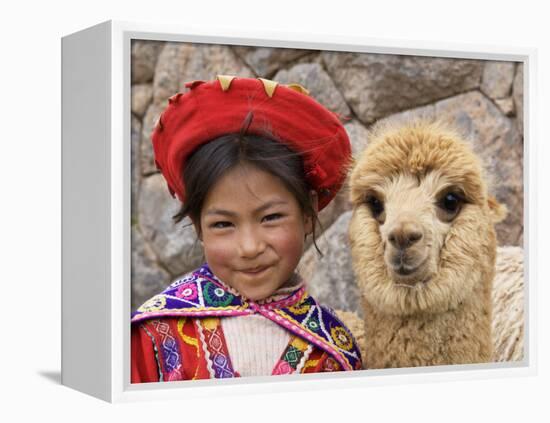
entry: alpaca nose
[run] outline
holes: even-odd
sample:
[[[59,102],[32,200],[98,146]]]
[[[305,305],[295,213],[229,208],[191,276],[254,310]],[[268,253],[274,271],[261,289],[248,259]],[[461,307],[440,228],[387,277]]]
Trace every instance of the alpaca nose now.
[[[423,234],[421,229],[419,225],[415,223],[411,222],[403,222],[396,225],[396,227],[391,230],[388,236],[388,240],[395,248],[403,250],[410,247],[419,241],[423,238]]]

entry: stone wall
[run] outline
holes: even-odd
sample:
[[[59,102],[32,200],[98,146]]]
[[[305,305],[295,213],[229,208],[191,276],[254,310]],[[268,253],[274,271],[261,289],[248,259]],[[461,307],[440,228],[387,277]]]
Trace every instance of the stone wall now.
[[[179,210],[179,204],[169,195],[164,181],[154,165],[150,136],[153,127],[171,95],[184,90],[184,82],[200,79],[211,80],[218,74],[268,78],[283,83],[298,83],[306,87],[313,97],[333,111],[349,118],[345,125],[351,138],[354,156],[360,153],[368,143],[368,128],[376,121],[384,119],[406,119],[417,116],[451,122],[460,129],[483,159],[492,178],[492,191],[498,200],[506,204],[509,211],[508,218],[497,226],[499,245],[523,245],[523,66],[517,63],[408,56],[180,43],[133,41],[132,49],[132,308],[136,307],[153,294],[159,292],[173,279],[199,265],[203,259],[203,254],[188,219],[175,226],[171,218]],[[351,272],[346,232],[351,208],[345,187],[330,205],[320,213],[321,228],[317,243],[325,255],[321,260],[310,244],[300,264],[300,271],[309,281],[310,290],[320,301],[344,310],[359,311],[356,290]],[[330,287],[338,287],[336,296]]]

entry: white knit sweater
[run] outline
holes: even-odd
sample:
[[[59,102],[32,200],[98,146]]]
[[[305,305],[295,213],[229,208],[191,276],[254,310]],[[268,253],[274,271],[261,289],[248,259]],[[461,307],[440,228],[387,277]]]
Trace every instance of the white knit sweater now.
[[[221,319],[222,328],[227,344],[228,350],[234,370],[242,376],[259,376],[270,375],[281,357],[291,338],[291,334],[283,328],[262,315],[257,314],[252,315],[233,317],[226,317]],[[278,290],[270,297],[256,303],[261,304],[280,300],[299,288],[303,283],[300,279],[296,278]]]
[[[222,326],[233,367],[241,376],[251,376],[270,375],[277,362],[290,341],[290,334],[278,325],[261,315],[248,315],[250,316],[229,317],[221,319]]]

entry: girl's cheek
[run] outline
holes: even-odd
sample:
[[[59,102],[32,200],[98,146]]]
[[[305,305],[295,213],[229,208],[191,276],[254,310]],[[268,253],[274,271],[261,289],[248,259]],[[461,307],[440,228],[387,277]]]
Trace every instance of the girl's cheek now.
[[[298,227],[293,227],[291,228],[287,228],[279,233],[274,235],[272,242],[273,244],[278,246],[278,248],[282,254],[287,254],[291,259],[293,256],[299,259],[303,253],[304,243],[304,232]]]
[[[205,237],[203,244],[204,249],[206,257],[208,261],[214,261],[218,263],[222,263],[230,258],[234,255],[235,247],[232,242],[228,239],[224,239],[220,237]]]

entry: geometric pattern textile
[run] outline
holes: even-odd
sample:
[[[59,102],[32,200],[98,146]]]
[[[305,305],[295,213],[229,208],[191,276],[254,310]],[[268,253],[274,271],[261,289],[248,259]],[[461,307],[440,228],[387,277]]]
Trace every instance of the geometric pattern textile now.
[[[173,282],[162,292],[154,296],[138,308],[132,315],[132,326],[155,320],[164,338],[160,353],[165,358],[167,370],[174,373],[177,369],[177,357],[179,353],[173,341],[161,323],[164,318],[194,317],[201,322],[201,340],[209,345],[208,353],[218,361],[212,361],[215,377],[223,377],[233,373],[229,357],[224,356],[222,333],[210,327],[208,318],[218,318],[259,314],[269,319],[291,333],[293,340],[303,341],[289,350],[287,360],[282,356],[281,372],[286,363],[291,369],[308,345],[316,347],[330,356],[339,369],[346,370],[362,369],[361,356],[356,342],[348,328],[344,325],[330,308],[318,304],[314,298],[309,295],[303,286],[280,299],[269,302],[251,301],[239,295],[214,275],[206,263],[196,270],[187,274]],[[209,330],[204,330],[205,323]]]

